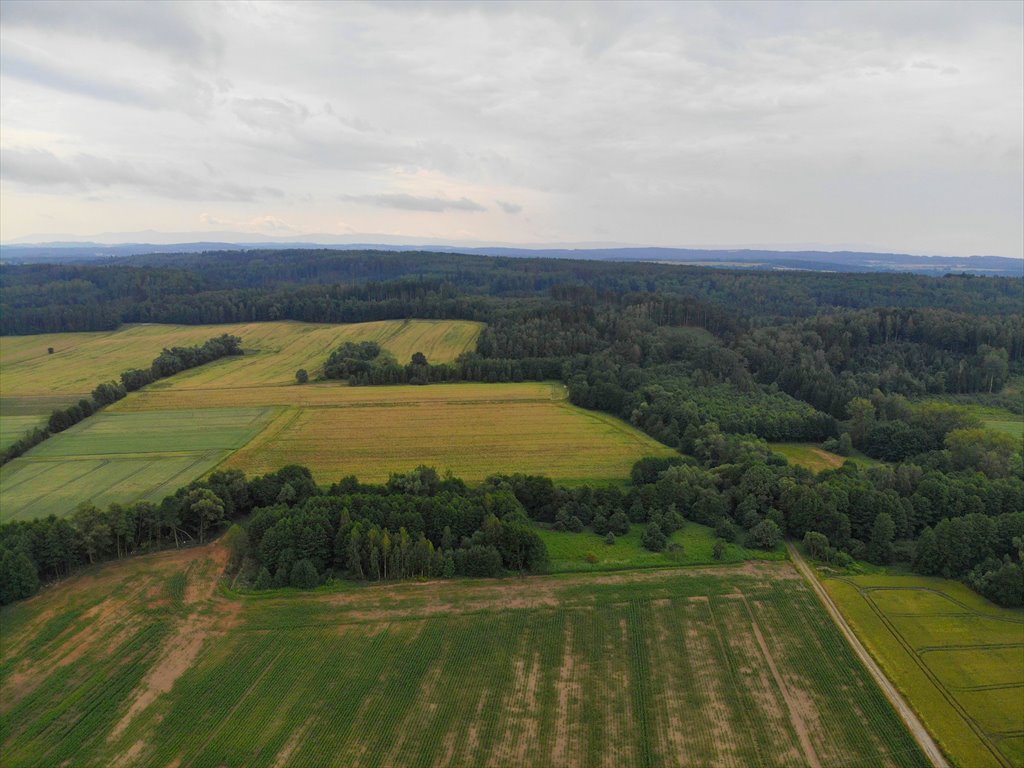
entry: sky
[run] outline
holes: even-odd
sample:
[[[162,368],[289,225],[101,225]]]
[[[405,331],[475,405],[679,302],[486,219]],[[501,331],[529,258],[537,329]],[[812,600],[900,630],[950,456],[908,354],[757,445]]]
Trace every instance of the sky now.
[[[5,243],[32,235],[85,237],[103,232],[240,233],[284,237],[315,233],[512,244],[601,243],[687,247],[855,248],[943,255],[1024,256],[1024,2],[1000,3],[540,3],[23,2],[2,0],[0,4],[0,237]]]

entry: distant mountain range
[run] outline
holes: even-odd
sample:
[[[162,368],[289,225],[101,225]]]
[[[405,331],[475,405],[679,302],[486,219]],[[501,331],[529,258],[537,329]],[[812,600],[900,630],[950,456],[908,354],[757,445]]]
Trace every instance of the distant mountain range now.
[[[349,242],[354,236],[314,235],[302,236],[301,241],[239,233],[189,233],[226,239],[203,239],[187,242],[148,242],[127,243],[64,241],[0,244],[0,260],[10,263],[60,263],[109,260],[138,255],[257,249],[315,249],[452,252],[521,258],[539,257],[615,261],[636,261],[743,269],[829,271],[844,272],[909,272],[931,275],[958,273],[1010,277],[1024,277],[1024,259],[992,256],[947,257],[845,250],[695,249],[655,247],[607,246],[603,244],[574,244],[570,246],[537,247],[449,245],[428,239],[387,237],[390,242]],[[159,241],[172,237],[163,233],[133,233]]]

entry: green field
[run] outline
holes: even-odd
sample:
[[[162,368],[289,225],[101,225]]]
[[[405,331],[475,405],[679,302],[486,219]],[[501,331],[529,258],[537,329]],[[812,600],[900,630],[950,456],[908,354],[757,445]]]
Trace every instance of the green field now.
[[[974,402],[960,402],[956,396],[929,398],[921,402],[950,402],[967,411],[980,419],[985,428],[1005,433],[1020,440],[1024,440],[1024,415],[1014,413],[1006,408],[995,404],[985,405]],[[981,395],[970,396],[977,398],[996,398],[1017,397],[1018,403],[1024,395],[1018,391],[1007,387],[1002,394],[993,396]]]
[[[301,386],[248,388],[233,390],[148,390],[134,394],[112,407],[111,412],[147,412],[162,408],[193,409],[224,407],[231,404],[255,407],[288,406],[269,428],[224,464],[256,475],[293,462],[309,467],[319,482],[330,483],[352,473],[368,483],[386,480],[390,473],[410,470],[421,464],[447,470],[472,483],[500,471],[545,474],[559,481],[624,480],[636,460],[647,455],[669,456],[674,452],[621,420],[569,405],[563,385],[550,383],[486,384],[469,383],[423,386],[351,387],[334,382]]]
[[[966,768],[1021,765],[1024,761],[1024,611],[998,608],[957,582],[933,578],[877,574],[824,580],[825,586],[857,634],[916,711],[954,764]]]
[[[810,443],[769,443],[771,450],[785,457],[790,464],[805,467],[816,473],[840,467],[847,462],[851,462],[863,467],[881,464],[880,462],[857,451],[846,457],[827,451],[818,444]]]
[[[80,502],[90,501],[100,506],[113,502],[128,502],[141,499],[158,501],[215,466],[261,431],[277,412],[277,408],[214,408],[199,415],[191,411],[163,411],[143,413],[120,413],[102,412],[45,441],[25,455],[0,467],[0,521],[70,514]]]
[[[129,325],[110,332],[52,334],[0,338],[0,390],[4,398],[67,395],[71,402],[92,390],[99,382],[117,378],[125,369],[148,366],[164,347],[195,345],[220,334],[234,334],[242,338],[245,356],[226,358],[177,376],[158,385],[201,389],[291,384],[297,368],[305,368],[315,378],[331,350],[346,341],[376,341],[401,362],[408,362],[414,352],[422,351],[431,362],[449,362],[465,351],[473,349],[483,324],[464,321],[421,320],[393,320],[343,325],[278,322],[195,326],[157,325]]]
[[[5,765],[258,766],[390,765],[511,766],[926,766],[926,761],[814,597],[788,563],[473,581],[436,582],[240,595],[216,587],[225,554],[215,546],[150,556],[104,566],[0,613],[0,743]]]
[[[252,475],[272,471],[292,462],[310,467],[319,483],[330,483],[352,473],[368,483],[386,480],[390,474],[426,464],[473,482],[499,472],[543,473],[561,482],[627,479],[632,464],[644,455],[673,455],[673,451],[617,419],[567,404],[564,388],[554,384],[453,384],[429,386],[357,387],[328,383],[281,387],[268,386],[233,390],[147,389],[132,395],[42,444],[0,469],[0,520],[25,519],[48,514],[67,515],[83,500],[99,504],[158,499],[216,467],[239,468]]]
[[[40,415],[0,415],[0,450],[5,449],[24,435],[26,431],[36,427],[45,426],[46,418]]]
[[[614,544],[606,544],[604,538],[590,531],[579,533],[557,531],[538,524],[537,529],[546,545],[551,563],[551,572],[560,573],[606,571],[626,569],[741,562],[753,558],[773,560],[782,560],[787,557],[781,548],[775,551],[749,550],[735,544],[727,544],[723,559],[717,562],[712,555],[716,538],[712,528],[688,521],[683,528],[672,535],[671,540],[679,549],[653,552],[643,548],[641,541],[644,525],[633,525],[628,533],[615,539]]]

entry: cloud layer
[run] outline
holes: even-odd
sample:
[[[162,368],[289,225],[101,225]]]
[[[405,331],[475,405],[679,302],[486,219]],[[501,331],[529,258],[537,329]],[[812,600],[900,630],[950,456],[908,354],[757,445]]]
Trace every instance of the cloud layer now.
[[[924,253],[1021,255],[1024,251],[1024,45],[1024,6],[1017,3],[429,4],[283,3],[45,3],[5,0],[0,15],[0,235],[6,240],[38,232],[87,234],[103,230],[191,230],[212,222],[246,222],[250,231],[359,232],[498,242],[598,241],[681,246],[760,244],[870,247]]]

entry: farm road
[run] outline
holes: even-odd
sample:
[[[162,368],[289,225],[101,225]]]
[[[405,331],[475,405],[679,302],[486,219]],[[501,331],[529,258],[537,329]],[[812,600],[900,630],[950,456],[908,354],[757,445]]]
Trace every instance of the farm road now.
[[[809,583],[855,652],[896,710],[928,758],[936,768],[951,768],[938,745],[915,713],[857,637],[811,568],[796,547],[788,541],[786,546],[795,565]]]

